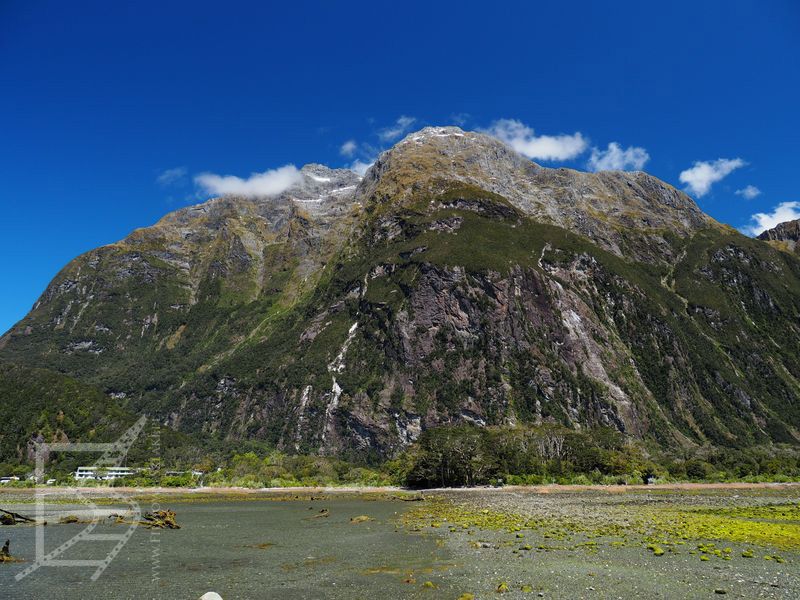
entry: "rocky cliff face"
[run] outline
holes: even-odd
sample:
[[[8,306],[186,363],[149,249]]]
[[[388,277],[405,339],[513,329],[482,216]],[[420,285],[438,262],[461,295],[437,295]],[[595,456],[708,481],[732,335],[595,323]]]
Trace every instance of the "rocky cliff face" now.
[[[792,252],[796,252],[800,253],[800,220],[794,220],[782,223],[771,229],[764,231],[757,238],[771,243],[776,247]]]
[[[800,438],[800,260],[712,221],[685,194],[644,173],[588,173],[539,167],[487,136],[451,128],[429,128],[411,135],[380,157],[364,178],[316,165],[303,168],[303,182],[276,198],[222,198],[181,210],[115,244],[78,257],[55,278],[29,315],[0,340],[0,359],[63,371],[125,398],[130,408],[155,415],[176,428],[229,439],[259,438],[291,451],[336,453],[345,456],[388,456],[414,440],[425,427],[468,421],[480,424],[559,422],[577,428],[605,425],[668,445],[744,445]]]

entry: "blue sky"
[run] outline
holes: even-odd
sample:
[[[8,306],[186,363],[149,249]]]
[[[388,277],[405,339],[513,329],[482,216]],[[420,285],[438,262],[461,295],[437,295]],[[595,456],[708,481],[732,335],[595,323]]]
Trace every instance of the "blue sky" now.
[[[368,161],[405,131],[427,125],[461,124],[465,128],[490,130],[544,165],[580,168],[638,167],[690,192],[707,213],[737,227],[770,222],[799,212],[800,104],[800,3],[793,1],[592,2],[442,3],[225,2],[61,2],[0,0],[0,165],[2,232],[0,239],[0,333],[24,315],[58,270],[77,254],[116,240],[183,205],[200,201],[222,184],[255,185],[260,182],[194,178],[203,173],[240,176],[267,172],[262,181],[280,184],[281,167],[317,162],[340,167]]]

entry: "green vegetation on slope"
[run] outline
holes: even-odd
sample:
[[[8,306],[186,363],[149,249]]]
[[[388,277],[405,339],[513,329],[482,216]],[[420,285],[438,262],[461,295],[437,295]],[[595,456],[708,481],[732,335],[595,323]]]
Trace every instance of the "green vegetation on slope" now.
[[[102,392],[73,378],[41,369],[35,369],[9,364],[0,364],[0,456],[3,460],[28,461],[30,448],[25,445],[26,440],[40,439],[45,442],[89,442],[113,440],[134,423],[135,417]]]

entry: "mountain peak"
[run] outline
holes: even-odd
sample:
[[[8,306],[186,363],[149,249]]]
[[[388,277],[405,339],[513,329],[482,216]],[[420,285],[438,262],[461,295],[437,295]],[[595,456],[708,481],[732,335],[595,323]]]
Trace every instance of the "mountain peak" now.
[[[329,183],[338,180],[345,181],[351,183],[359,180],[358,176],[348,169],[335,169],[319,163],[308,163],[301,168],[300,172],[306,179],[310,179],[319,183]]]
[[[470,135],[460,128],[455,126],[429,126],[415,132],[410,133],[397,144],[399,145],[409,143],[413,143],[420,144],[432,141],[438,138],[460,138]]]
[[[501,194],[508,188],[514,187],[514,182],[527,171],[538,167],[495,138],[476,132],[467,132],[457,127],[427,127],[408,135],[388,150],[382,153],[365,175],[361,187],[362,194],[394,202],[401,202],[417,191],[438,187],[443,180],[473,184],[488,191]]]
[[[468,151],[473,152],[484,152],[505,154],[509,152],[528,163],[532,162],[520,156],[505,144],[496,138],[484,133],[473,131],[466,131],[456,126],[429,126],[415,132],[410,133],[387,152],[406,152],[413,148],[430,147],[446,154],[450,154]]]
[[[466,131],[457,126],[428,126],[408,134],[405,139],[409,138],[431,136],[464,135]]]
[[[468,185],[503,197],[525,214],[541,222],[555,225],[582,234],[614,254],[650,261],[671,261],[673,257],[662,237],[665,230],[683,237],[714,223],[687,194],[644,172],[613,171],[593,173],[563,168],[545,168],[524,157],[502,142],[486,134],[464,131],[457,127],[428,127],[409,135],[381,155],[367,173],[359,186],[359,195],[367,201],[382,204],[402,205],[416,198],[432,197],[454,186]],[[636,232],[644,243],[637,243],[638,249],[633,250],[624,238],[623,232]]]
[[[766,240],[785,241],[789,240],[796,241],[800,241],[800,219],[783,222],[770,229],[766,230],[759,235],[757,239]]]
[[[758,237],[758,239],[776,243],[776,245],[782,246],[791,251],[800,251],[800,219],[782,222],[776,226],[761,233]]]
[[[311,200],[332,194],[338,194],[345,190],[353,191],[360,181],[360,176],[348,169],[333,169],[325,165],[314,163],[308,163],[300,169],[302,179],[282,194],[297,200]]]

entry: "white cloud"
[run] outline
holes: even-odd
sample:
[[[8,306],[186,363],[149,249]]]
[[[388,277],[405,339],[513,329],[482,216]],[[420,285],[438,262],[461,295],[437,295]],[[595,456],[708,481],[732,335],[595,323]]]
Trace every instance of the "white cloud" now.
[[[462,128],[472,116],[468,113],[462,112],[461,113],[457,113],[450,116],[450,120],[456,125]]]
[[[293,165],[287,165],[282,167],[260,173],[254,173],[246,179],[234,176],[221,176],[210,173],[204,173],[195,177],[195,183],[208,193],[214,195],[268,196],[279,194],[302,180],[302,176],[297,168]]]
[[[351,139],[343,143],[340,149],[340,155],[347,157],[352,157],[357,149],[357,142]]]
[[[501,119],[496,121],[484,132],[497,138],[504,142],[519,153],[531,159],[548,160],[566,160],[574,158],[584,152],[588,146],[588,142],[581,133],[577,132],[571,135],[564,134],[553,136],[536,136],[533,129],[518,120],[510,119]]]
[[[735,191],[735,194],[743,197],[748,200],[752,200],[761,194],[761,190],[756,187],[752,185],[748,185],[744,188]]]
[[[398,138],[409,130],[412,125],[416,122],[415,118],[403,115],[402,114],[393,125],[382,129],[378,133],[378,137],[384,142],[388,142]]]
[[[754,236],[758,235],[764,231],[770,229],[783,222],[800,219],[800,202],[785,202],[776,206],[771,213],[756,213],[751,216],[749,224],[740,229],[745,233]]]
[[[618,170],[640,170],[650,158],[648,152],[644,148],[631,146],[625,149],[615,142],[610,142],[606,150],[601,150],[595,147],[593,148],[587,165],[590,170],[595,171]]]
[[[351,164],[348,168],[363,177],[368,169],[374,164],[374,159],[368,162],[357,159]]]
[[[733,171],[747,164],[742,158],[726,159],[721,158],[714,161],[696,161],[692,167],[681,172],[679,176],[680,181],[687,185],[687,191],[694,194],[698,197],[702,197],[710,191],[712,185],[721,180]]]
[[[187,169],[184,167],[175,167],[177,168],[168,169],[159,174],[156,179],[156,182],[160,185],[165,187],[173,185],[181,184],[187,173]]]

